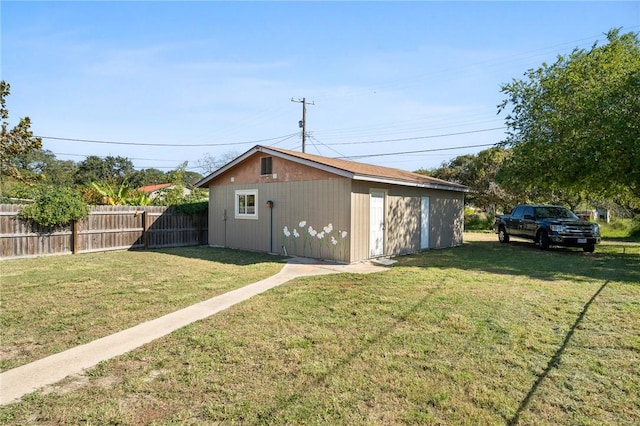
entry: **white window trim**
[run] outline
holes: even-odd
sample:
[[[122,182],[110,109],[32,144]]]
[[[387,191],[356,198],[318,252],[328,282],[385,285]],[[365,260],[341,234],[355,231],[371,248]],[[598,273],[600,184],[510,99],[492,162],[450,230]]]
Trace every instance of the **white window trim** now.
[[[250,190],[236,190],[234,197],[234,203],[235,219],[258,219],[259,204],[258,197],[258,189],[252,189]],[[255,209],[253,214],[241,213],[239,211],[239,197],[243,195],[254,195],[255,205]]]

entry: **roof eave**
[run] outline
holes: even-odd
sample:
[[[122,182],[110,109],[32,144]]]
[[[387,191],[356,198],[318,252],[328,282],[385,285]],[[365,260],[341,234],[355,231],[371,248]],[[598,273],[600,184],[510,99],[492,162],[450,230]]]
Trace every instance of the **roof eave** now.
[[[436,183],[422,182],[411,181],[366,175],[354,175],[352,179],[356,180],[390,184],[421,188],[453,191],[469,193],[471,188]]]

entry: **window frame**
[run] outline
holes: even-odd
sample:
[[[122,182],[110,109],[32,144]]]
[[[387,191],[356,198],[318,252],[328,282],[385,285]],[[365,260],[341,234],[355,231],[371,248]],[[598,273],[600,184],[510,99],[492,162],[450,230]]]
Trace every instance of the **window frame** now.
[[[260,158],[260,175],[263,176],[267,176],[272,174],[273,172],[273,157],[269,156],[264,156]]]
[[[236,190],[234,197],[234,203],[235,219],[258,219],[258,208],[259,204],[258,199],[258,189],[250,189],[248,190]],[[248,196],[254,196],[254,213],[246,213],[247,204],[246,203]],[[240,201],[244,196],[245,202],[245,212],[240,212]]]

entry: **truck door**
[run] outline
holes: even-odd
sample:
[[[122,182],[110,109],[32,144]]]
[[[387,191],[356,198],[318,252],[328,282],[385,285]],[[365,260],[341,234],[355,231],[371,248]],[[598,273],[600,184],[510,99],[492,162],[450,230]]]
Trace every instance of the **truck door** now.
[[[508,217],[506,221],[507,232],[512,235],[520,235],[521,231],[521,225],[524,208],[524,206],[517,206]]]
[[[532,206],[526,206],[523,213],[522,226],[522,235],[530,238],[534,238],[536,233],[537,226],[535,218],[534,210]]]

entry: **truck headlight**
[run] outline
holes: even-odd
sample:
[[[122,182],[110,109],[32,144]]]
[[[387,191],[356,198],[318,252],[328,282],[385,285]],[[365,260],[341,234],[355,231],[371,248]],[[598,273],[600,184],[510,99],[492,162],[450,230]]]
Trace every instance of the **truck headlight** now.
[[[592,224],[592,231],[595,236],[599,236],[600,235],[599,230],[599,225],[597,224]]]
[[[556,232],[561,233],[565,232],[566,228],[566,226],[564,225],[550,225],[549,228],[552,231]]]

